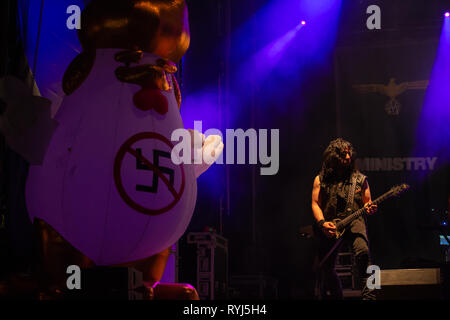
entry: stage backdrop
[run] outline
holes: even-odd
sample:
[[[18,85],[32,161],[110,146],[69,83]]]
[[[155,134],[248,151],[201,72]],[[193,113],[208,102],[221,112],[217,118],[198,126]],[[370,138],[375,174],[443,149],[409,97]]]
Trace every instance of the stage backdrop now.
[[[337,128],[338,134],[352,142],[356,149],[359,159],[357,163],[361,171],[368,176],[373,199],[397,184],[406,183],[411,184],[411,189],[398,198],[388,200],[380,205],[379,211],[376,215],[369,217],[369,235],[374,263],[383,268],[399,268],[437,263],[441,260],[438,231],[433,229],[438,222],[438,215],[447,208],[448,186],[448,160],[438,154],[423,154],[415,149],[416,141],[416,129],[419,119],[435,58],[438,42],[432,40],[421,43],[398,43],[390,45],[341,47],[337,49],[335,59],[336,82]]]

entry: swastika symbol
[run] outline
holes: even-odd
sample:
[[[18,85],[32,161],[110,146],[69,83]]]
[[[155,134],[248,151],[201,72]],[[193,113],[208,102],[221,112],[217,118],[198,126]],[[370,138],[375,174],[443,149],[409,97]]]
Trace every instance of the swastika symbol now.
[[[171,159],[170,153],[155,149],[153,151],[153,165],[161,172],[169,175],[169,180],[171,185],[174,186],[174,170],[159,165],[159,161],[160,157]],[[152,184],[151,186],[141,185],[136,185],[136,191],[146,192],[157,193],[158,188],[158,184],[159,178],[157,174],[153,174]],[[142,149],[138,148],[137,147],[136,152],[140,157],[136,157],[136,169],[141,170],[146,170],[155,172],[153,171],[155,170],[144,163],[139,159],[142,157]]]
[[[158,133],[154,132],[142,132],[134,135],[125,141],[118,151],[114,160],[114,181],[118,192],[120,196],[126,204],[138,212],[149,215],[160,215],[172,209],[181,200],[185,186],[185,176],[183,163],[171,169],[160,164],[161,158],[167,158],[171,159],[171,155],[170,151],[164,151],[152,148],[152,157],[150,162],[145,156],[141,148],[135,148],[134,145],[142,141],[160,142],[167,146],[168,150],[172,150],[174,146],[170,140]],[[132,168],[123,167],[124,159],[128,155],[135,158],[134,164],[137,170],[145,170],[153,172],[152,186],[133,183],[127,191],[126,186],[122,180],[127,178],[127,173]],[[158,197],[159,192],[157,188],[162,186],[159,182],[160,179],[173,197],[172,201],[168,201],[164,203],[157,201],[150,203],[144,201],[149,197]],[[176,175],[179,186],[175,186],[175,175]],[[143,195],[142,191],[148,193]]]

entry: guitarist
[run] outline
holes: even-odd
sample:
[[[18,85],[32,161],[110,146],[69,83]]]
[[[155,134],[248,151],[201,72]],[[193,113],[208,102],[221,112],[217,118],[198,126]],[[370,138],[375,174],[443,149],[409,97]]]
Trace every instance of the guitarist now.
[[[316,223],[315,227],[319,238],[319,248],[318,255],[319,261],[324,261],[320,267],[321,283],[320,293],[323,298],[343,299],[342,286],[335,270],[335,263],[339,248],[339,244],[329,255],[331,249],[335,246],[335,226],[331,220],[337,218],[342,218],[364,206],[367,214],[371,215],[376,212],[377,206],[371,202],[371,195],[366,176],[357,170],[355,166],[355,151],[350,142],[339,138],[330,142],[323,155],[322,167],[319,175],[315,177],[312,193],[312,210]],[[366,271],[370,261],[370,257],[365,217],[361,216],[350,224],[343,236],[343,241],[350,241],[361,283],[363,300],[375,300],[375,290],[369,290],[366,285],[368,275]],[[324,259],[329,253],[328,259]]]

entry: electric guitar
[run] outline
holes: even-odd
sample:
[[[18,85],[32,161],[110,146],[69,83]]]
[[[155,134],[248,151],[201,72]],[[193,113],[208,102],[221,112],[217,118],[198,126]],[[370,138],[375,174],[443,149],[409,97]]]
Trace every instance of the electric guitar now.
[[[339,239],[344,233],[346,229],[350,224],[353,221],[361,216],[366,213],[365,208],[366,207],[362,207],[348,216],[342,219],[337,218],[332,220],[333,224],[336,226],[335,235],[335,239]],[[372,201],[373,204],[378,204],[392,197],[396,197],[398,196],[410,188],[410,186],[406,184],[401,184],[393,187],[387,192]]]

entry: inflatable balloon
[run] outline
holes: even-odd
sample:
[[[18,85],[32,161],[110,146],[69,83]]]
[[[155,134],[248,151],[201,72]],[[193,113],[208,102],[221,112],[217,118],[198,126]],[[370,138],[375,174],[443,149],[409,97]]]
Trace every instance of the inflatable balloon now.
[[[170,138],[173,131],[184,126],[179,111],[181,96],[175,77],[176,65],[190,45],[186,6],[182,0],[136,1],[97,1],[93,0],[83,11],[79,38],[84,51],[69,65],[64,78],[63,87],[66,95],[55,117],[59,124],[53,136],[42,164],[30,167],[26,190],[27,205],[31,219],[39,218],[56,230],[61,236],[98,265],[114,265],[146,258],[167,249],[180,238],[189,224],[196,203],[196,170],[193,165],[175,164],[171,161],[171,151],[174,146]],[[212,143],[213,148],[219,147],[218,156],[224,144]]]

